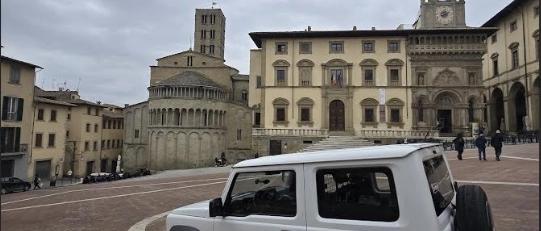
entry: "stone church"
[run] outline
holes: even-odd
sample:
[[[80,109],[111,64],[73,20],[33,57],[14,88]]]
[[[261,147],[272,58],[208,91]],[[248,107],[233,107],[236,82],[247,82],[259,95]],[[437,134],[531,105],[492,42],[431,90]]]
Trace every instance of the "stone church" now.
[[[309,27],[303,31],[263,32],[249,33],[257,48],[251,50],[250,93],[249,105],[254,108],[254,132],[257,142],[257,148],[268,154],[280,154],[286,146],[289,152],[330,135],[361,137],[379,143],[393,143],[405,137],[422,139],[425,135],[454,137],[459,131],[471,136],[473,124],[487,124],[483,78],[483,57],[487,52],[487,38],[499,29],[492,27],[468,27],[465,22],[465,2],[461,0],[421,0],[419,13],[411,29],[401,25],[395,30],[381,30],[374,28],[363,30],[358,29],[333,31],[317,31]]]
[[[224,56],[225,40],[225,17],[221,9],[196,9],[195,19],[194,48],[157,59],[157,65],[151,67],[150,86],[148,87],[149,97],[147,101],[132,105],[127,105],[124,111],[125,131],[123,162],[125,171],[132,171],[139,168],[148,168],[154,170],[163,170],[214,166],[214,157],[219,157],[221,152],[225,152],[228,160],[233,162],[252,157],[251,146],[252,109],[248,107],[248,76],[240,74],[238,70],[225,64]]]

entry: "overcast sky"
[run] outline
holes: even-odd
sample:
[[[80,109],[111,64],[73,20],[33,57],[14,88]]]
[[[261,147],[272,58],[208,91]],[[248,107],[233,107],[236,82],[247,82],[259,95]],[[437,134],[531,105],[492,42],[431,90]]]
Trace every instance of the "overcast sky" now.
[[[186,50],[190,47],[190,38],[194,33],[194,16],[196,8],[211,8],[211,0],[17,0],[1,0],[1,35],[2,55],[39,65],[45,69],[37,73],[36,85],[47,90],[57,89],[66,82],[67,89],[78,90],[83,99],[119,105],[138,103],[147,99],[151,65],[156,65],[156,59]],[[249,50],[256,47],[247,33],[258,31],[280,31],[303,30],[309,25],[314,30],[350,30],[355,25],[359,29],[370,29],[373,25],[378,29],[394,29],[400,24],[412,24],[419,10],[420,0],[230,0],[216,1],[216,8],[221,8],[226,17],[226,46],[225,54],[226,64],[236,68],[243,74],[249,74]],[[513,0],[466,0],[466,21],[468,26],[480,26]]]

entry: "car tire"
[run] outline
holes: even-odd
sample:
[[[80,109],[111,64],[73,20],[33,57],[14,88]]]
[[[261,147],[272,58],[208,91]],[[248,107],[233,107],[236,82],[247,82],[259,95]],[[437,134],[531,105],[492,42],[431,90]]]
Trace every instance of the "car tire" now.
[[[26,185],[28,186],[24,186],[23,191],[25,192],[29,190],[30,190],[30,186]]]
[[[3,195],[7,193],[7,190],[4,188],[2,188],[1,191],[1,195]]]
[[[485,192],[479,185],[464,185],[459,187],[456,200],[456,222],[457,231],[493,231],[494,229],[493,218],[489,202]]]

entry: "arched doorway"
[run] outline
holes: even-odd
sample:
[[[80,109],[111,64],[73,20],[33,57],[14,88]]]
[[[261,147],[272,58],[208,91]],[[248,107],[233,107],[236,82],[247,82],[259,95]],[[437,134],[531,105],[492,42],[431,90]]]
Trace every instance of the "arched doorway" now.
[[[345,131],[345,115],[344,104],[342,101],[338,100],[334,100],[330,103],[329,108],[329,131]]]
[[[509,94],[508,106],[509,110],[508,109],[509,115],[509,130],[515,132],[521,131],[525,129],[524,117],[527,116],[526,103],[525,92],[525,88],[523,84],[519,82],[515,82],[511,87]]]
[[[436,96],[434,101],[436,106],[436,117],[439,130],[441,136],[454,136],[453,131],[453,127],[456,127],[455,123],[458,124],[460,123],[457,116],[453,116],[459,111],[455,111],[454,105],[460,103],[460,99],[456,94],[451,92],[446,91],[441,93]]]
[[[506,130],[505,125],[503,122],[504,116],[504,107],[503,96],[503,92],[500,88],[496,88],[492,91],[491,104],[491,125],[492,131],[498,130],[502,130],[504,131]]]

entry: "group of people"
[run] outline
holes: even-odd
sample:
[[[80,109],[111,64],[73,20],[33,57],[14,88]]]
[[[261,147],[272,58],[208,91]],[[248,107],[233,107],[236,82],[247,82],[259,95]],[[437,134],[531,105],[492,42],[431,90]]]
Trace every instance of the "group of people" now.
[[[500,132],[500,130],[496,130],[495,134],[491,137],[490,144],[494,148],[495,152],[496,160],[500,162],[500,157],[502,152],[502,148],[504,139]],[[478,155],[479,161],[487,161],[486,156],[486,148],[487,140],[482,131],[480,131],[479,136],[475,139],[474,143],[478,150]],[[458,133],[456,138],[453,141],[455,145],[455,149],[458,153],[457,160],[463,160],[462,156],[464,149],[465,141],[463,137],[463,133]]]

